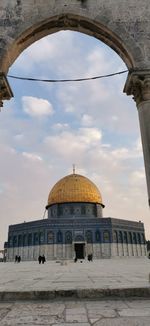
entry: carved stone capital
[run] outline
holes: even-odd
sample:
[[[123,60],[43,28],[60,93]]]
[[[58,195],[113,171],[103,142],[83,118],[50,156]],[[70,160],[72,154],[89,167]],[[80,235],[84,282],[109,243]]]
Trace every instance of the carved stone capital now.
[[[3,100],[10,100],[13,96],[13,94],[10,87],[7,79],[4,73],[0,72],[0,107],[3,107]]]
[[[126,83],[124,88],[124,92],[128,95],[133,95],[133,99],[136,101],[137,107],[141,102],[150,100],[150,70],[142,71],[143,70],[137,71],[139,70],[133,72],[129,72]]]

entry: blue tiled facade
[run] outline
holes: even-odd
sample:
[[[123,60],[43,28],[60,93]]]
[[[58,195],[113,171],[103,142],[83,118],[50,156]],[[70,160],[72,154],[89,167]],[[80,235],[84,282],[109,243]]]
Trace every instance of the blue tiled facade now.
[[[9,226],[8,236],[8,240],[4,247],[7,248],[7,257],[8,261],[13,261],[16,255],[20,255],[22,260],[37,260],[40,254],[44,254],[47,260],[68,259],[74,259],[75,256],[86,258],[92,254],[95,259],[131,256],[146,256],[145,246],[144,223],[106,217],[102,217],[102,204],[86,203],[61,203],[47,206],[48,212],[48,218]]]
[[[143,223],[111,218],[95,217],[98,215],[99,209],[98,205],[90,204],[85,204],[79,205],[74,203],[70,205],[68,204],[55,205],[49,208],[48,219],[37,220],[9,226],[8,239],[8,248],[12,247],[33,246],[52,243],[57,244],[63,243],[61,244],[71,243],[77,241],[84,241],[92,243],[103,243],[107,242],[111,243],[115,242],[122,243],[145,243],[144,227]],[[58,215],[56,216],[56,211]]]

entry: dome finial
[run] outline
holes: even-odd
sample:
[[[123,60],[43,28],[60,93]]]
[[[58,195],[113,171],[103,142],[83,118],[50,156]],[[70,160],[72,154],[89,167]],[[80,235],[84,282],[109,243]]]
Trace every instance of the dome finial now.
[[[73,164],[73,174],[75,174],[75,164]]]

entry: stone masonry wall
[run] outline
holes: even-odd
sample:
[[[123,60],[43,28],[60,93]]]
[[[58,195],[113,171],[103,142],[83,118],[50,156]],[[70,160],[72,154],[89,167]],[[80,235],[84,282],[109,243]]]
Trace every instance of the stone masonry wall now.
[[[150,52],[150,9],[149,0],[81,0],[26,0],[0,0],[0,71],[6,73],[10,66],[21,52],[32,43],[44,36],[64,29],[74,30],[94,36],[103,41],[115,50],[123,59],[129,67],[140,68],[149,68]]]

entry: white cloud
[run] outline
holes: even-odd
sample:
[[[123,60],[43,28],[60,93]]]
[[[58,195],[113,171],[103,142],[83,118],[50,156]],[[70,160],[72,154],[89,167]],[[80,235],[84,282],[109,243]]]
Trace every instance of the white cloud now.
[[[142,186],[144,184],[145,186],[145,179],[146,181],[144,168],[140,168],[140,169],[133,171],[130,176],[130,184],[134,185],[135,186]]]
[[[82,118],[81,119],[81,124],[86,127],[93,125],[94,123],[92,116],[91,116],[87,114],[83,114]]]
[[[22,153],[23,157],[24,157],[30,160],[35,161],[41,161],[44,159],[40,158],[42,157],[34,153],[30,153],[24,152]]]
[[[45,100],[45,99],[28,96],[23,96],[22,98],[23,108],[24,112],[33,117],[41,117],[51,115],[55,112],[54,111],[52,105],[49,101]]]
[[[100,144],[102,135],[101,131],[96,128],[79,128],[79,130],[71,131],[63,131],[56,135],[47,136],[44,141],[44,142],[48,147],[49,148],[53,149],[54,151],[63,155],[70,155],[77,156],[77,157],[82,154],[80,153],[83,152],[92,146],[92,147],[98,145],[96,144]]]
[[[61,130],[66,129],[69,127],[68,123],[58,123],[54,124],[52,128],[55,130],[59,130],[57,131]]]
[[[21,93],[23,97],[23,109],[30,117],[49,117],[54,111],[51,100],[55,103],[55,115],[50,119],[25,119],[20,108],[20,89],[16,81],[12,81],[12,88],[16,89],[15,99],[12,107],[8,102],[7,109],[1,112],[0,127],[0,150],[1,154],[0,165],[0,197],[1,201],[0,210],[0,216],[7,216],[2,224],[1,239],[6,239],[8,225],[14,223],[41,218],[43,213],[49,191],[56,181],[65,175],[72,172],[72,163],[76,163],[76,171],[88,177],[95,182],[100,189],[106,206],[104,210],[104,216],[109,216],[136,220],[143,219],[149,231],[149,212],[147,202],[147,194],[142,155],[141,143],[139,137],[138,115],[134,102],[122,92],[126,77],[125,75],[111,78],[79,83],[56,84],[52,85],[44,83],[39,85],[33,82],[32,93],[28,83],[24,83]],[[56,78],[80,77],[98,75],[120,70],[124,66],[116,56],[93,38],[83,37],[78,33],[66,32],[61,32],[50,36],[36,43],[25,51],[12,68],[16,74],[28,75],[37,77]]]

